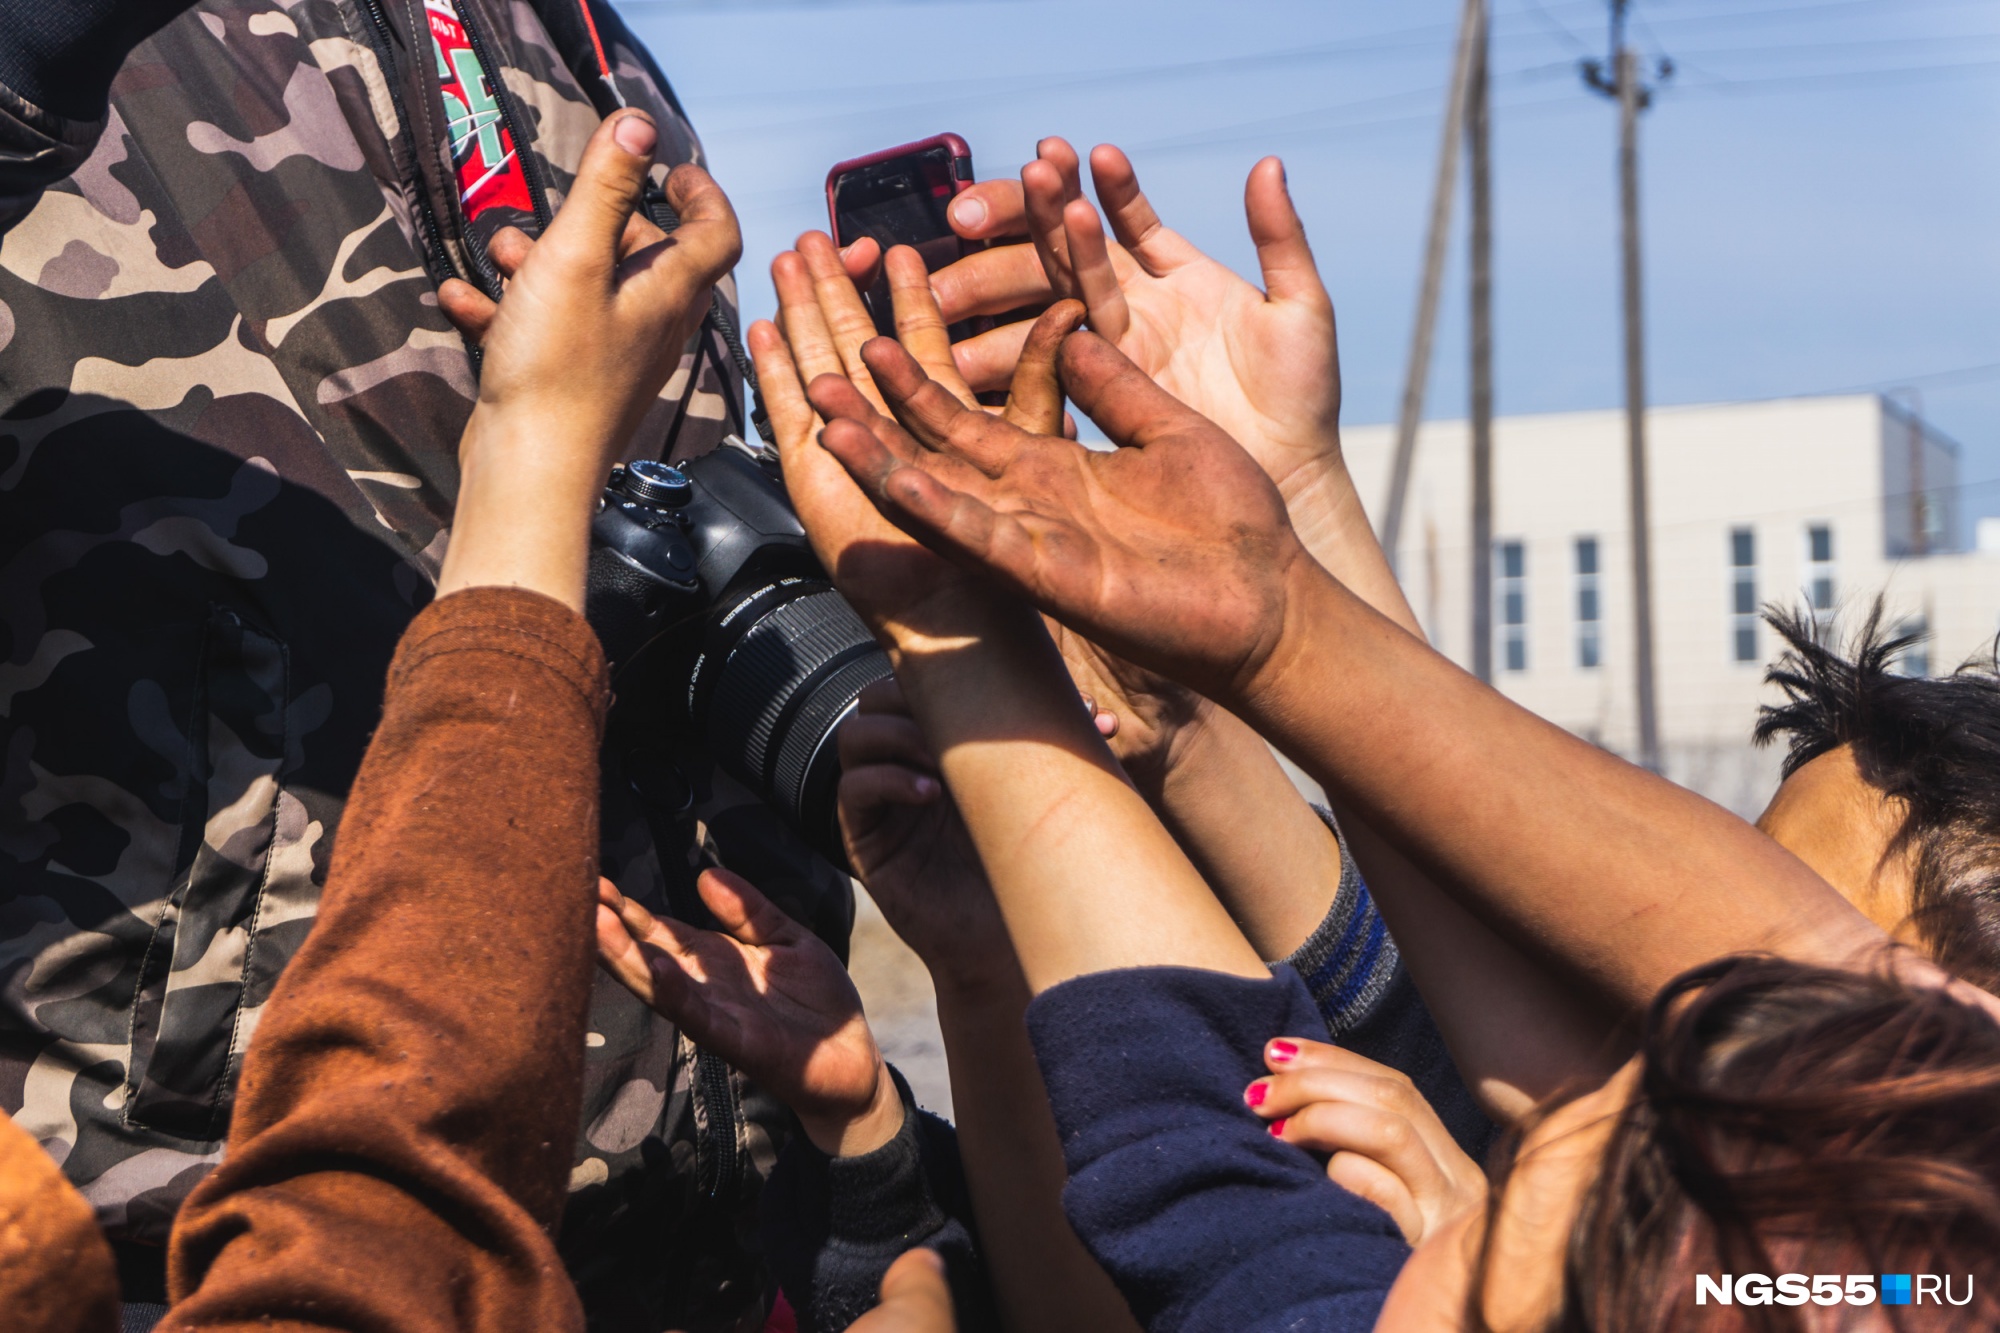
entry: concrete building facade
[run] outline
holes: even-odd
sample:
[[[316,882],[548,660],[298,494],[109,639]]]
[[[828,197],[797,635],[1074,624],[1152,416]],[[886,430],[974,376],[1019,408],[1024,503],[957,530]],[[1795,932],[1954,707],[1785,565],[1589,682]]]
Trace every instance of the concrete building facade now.
[[[1779,754],[1753,749],[1748,740],[1759,704],[1775,696],[1761,678],[1781,644],[1755,613],[1767,603],[1809,607],[1822,622],[1857,623],[1878,592],[1886,597],[1892,624],[1925,636],[1901,664],[1911,673],[1942,673],[1975,654],[1991,655],[2000,618],[2000,525],[1981,522],[1976,543],[1962,513],[1958,446],[1878,395],[1855,395],[1655,409],[1648,416],[1658,716],[1667,775],[1747,815],[1761,809],[1775,786]],[[1579,735],[1622,754],[1635,754],[1632,591],[1623,412],[1595,412],[1499,418],[1494,424],[1494,683],[1512,698]],[[1434,645],[1461,664],[1470,663],[1469,432],[1466,422],[1431,422],[1420,433],[1397,561],[1401,580]],[[1343,431],[1343,446],[1364,502],[1379,506],[1387,490],[1394,426],[1360,426]]]

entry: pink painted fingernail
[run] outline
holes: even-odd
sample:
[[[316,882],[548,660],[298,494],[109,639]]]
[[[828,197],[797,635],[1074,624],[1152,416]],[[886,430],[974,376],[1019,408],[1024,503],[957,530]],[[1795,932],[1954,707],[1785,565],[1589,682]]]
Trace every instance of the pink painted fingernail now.
[[[1269,1128],[1270,1135],[1275,1138],[1281,1138],[1285,1127],[1288,1122],[1288,1118],[1281,1118],[1270,1123]]]
[[[1297,1058],[1300,1049],[1296,1043],[1286,1040],[1277,1040],[1270,1043],[1269,1051],[1271,1060],[1282,1064]]]
[[[1254,1108],[1263,1104],[1268,1094],[1268,1085],[1260,1081],[1251,1084],[1247,1087],[1244,1096],[1247,1105]]]
[[[988,215],[986,205],[979,199],[962,197],[952,204],[950,210],[951,220],[958,226],[969,229],[978,227],[986,221]]]

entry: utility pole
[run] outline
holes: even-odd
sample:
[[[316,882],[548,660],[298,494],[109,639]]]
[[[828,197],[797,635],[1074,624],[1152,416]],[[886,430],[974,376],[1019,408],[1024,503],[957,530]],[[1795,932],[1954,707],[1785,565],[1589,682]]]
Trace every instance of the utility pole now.
[[[1469,150],[1470,258],[1471,602],[1472,657],[1474,673],[1484,683],[1493,680],[1492,471],[1493,367],[1492,360],[1492,255],[1489,87],[1490,28],[1483,20],[1479,25],[1468,90],[1465,130]]]
[[[1425,260],[1401,404],[1390,486],[1378,532],[1386,557],[1395,568],[1418,428],[1421,422],[1442,281],[1468,93],[1476,50],[1483,48],[1486,25],[1486,0],[1464,0],[1451,84],[1443,124],[1426,244]]]
[[[1641,82],[1638,56],[1626,40],[1626,19],[1630,0],[1611,0],[1610,78],[1603,63],[1586,59],[1582,67],[1586,85],[1616,100],[1620,108],[1620,186],[1629,513],[1634,610],[1634,663],[1640,763],[1652,772],[1663,771],[1657,719],[1645,411],[1641,250],[1638,190],[1638,116],[1650,103],[1652,90]],[[1661,61],[1656,74],[1662,79],[1672,76],[1671,62]]]

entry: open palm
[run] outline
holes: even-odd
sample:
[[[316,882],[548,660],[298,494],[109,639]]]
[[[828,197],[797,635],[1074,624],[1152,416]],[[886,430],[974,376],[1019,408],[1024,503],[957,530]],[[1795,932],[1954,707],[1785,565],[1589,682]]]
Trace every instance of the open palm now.
[[[1264,664],[1283,629],[1287,598],[1298,570],[1311,563],[1290,527],[1282,498],[1260,468],[1222,430],[1173,399],[1102,338],[1080,332],[1062,343],[1059,366],[1069,395],[1125,449],[1096,453],[1064,438],[1035,434],[961,405],[889,339],[877,339],[865,351],[877,386],[902,423],[885,420],[848,382],[827,375],[810,386],[814,405],[829,422],[821,440],[888,517],[932,548],[986,572],[1115,653],[1212,694],[1240,688]]]
[[[836,1120],[861,1115],[876,1097],[882,1062],[852,983],[840,961],[825,944],[736,875],[711,868],[698,881],[700,895],[723,929],[719,933],[656,917],[606,883],[601,884],[597,927],[600,959],[618,980],[702,1045],[740,1069],[805,1118]]]
[[[1018,194],[996,182],[981,187],[997,228],[1024,226],[1034,235],[1036,264],[1023,245],[979,252],[938,276],[948,318],[999,311],[1066,293],[1085,300],[1092,327],[1177,398],[1219,425],[1251,454],[1288,497],[1314,465],[1338,461],[1338,423],[1341,395],[1334,313],[1276,158],[1260,160],[1246,182],[1245,207],[1267,290],[1260,290],[1160,222],[1124,152],[1103,144],[1091,153],[1092,181],[1115,240],[1107,240],[1096,209],[1081,194],[1075,153],[1059,139],[1048,139],[1023,173]],[[960,347],[959,360],[976,388],[998,387],[1021,339],[1017,326],[1003,326]]]

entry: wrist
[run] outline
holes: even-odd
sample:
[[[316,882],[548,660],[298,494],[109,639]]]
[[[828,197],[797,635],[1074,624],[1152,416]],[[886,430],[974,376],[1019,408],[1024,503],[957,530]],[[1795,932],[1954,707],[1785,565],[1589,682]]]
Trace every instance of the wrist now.
[[[580,465],[576,433],[553,426],[541,427],[520,413],[491,413],[477,408],[460,444],[461,475],[450,538],[439,580],[439,595],[475,586],[517,586],[544,593],[581,612],[590,523],[604,479],[593,465]],[[592,459],[609,451],[589,450]]]
[[[902,1128],[905,1111],[900,1093],[886,1063],[877,1054],[875,1087],[866,1105],[858,1111],[801,1110],[797,1112],[800,1123],[809,1140],[822,1152],[831,1157],[855,1157],[874,1151],[889,1142]]]

